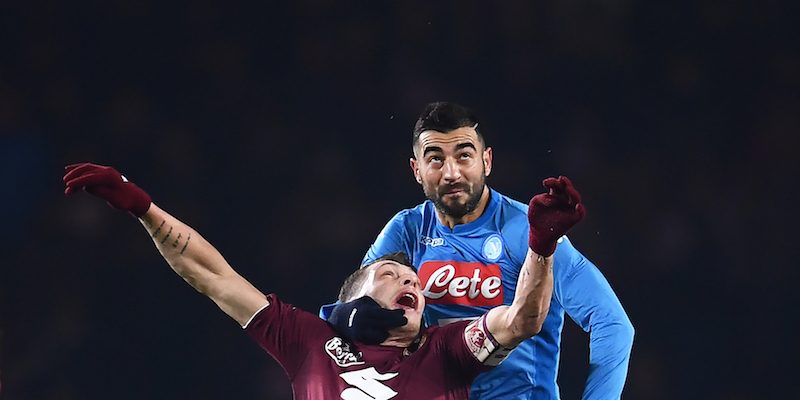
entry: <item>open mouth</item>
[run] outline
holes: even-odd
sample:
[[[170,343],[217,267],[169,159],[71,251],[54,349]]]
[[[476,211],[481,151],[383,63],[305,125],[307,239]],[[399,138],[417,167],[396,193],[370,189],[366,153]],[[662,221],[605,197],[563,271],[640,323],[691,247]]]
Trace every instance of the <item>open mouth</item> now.
[[[398,305],[405,309],[416,309],[417,302],[417,298],[414,294],[410,293],[404,293],[395,301]]]

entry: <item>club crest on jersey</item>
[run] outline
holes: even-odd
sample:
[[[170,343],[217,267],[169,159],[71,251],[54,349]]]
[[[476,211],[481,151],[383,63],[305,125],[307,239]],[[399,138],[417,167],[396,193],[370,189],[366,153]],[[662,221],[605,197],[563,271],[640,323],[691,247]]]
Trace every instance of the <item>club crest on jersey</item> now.
[[[504,246],[502,238],[499,234],[492,234],[483,242],[482,249],[483,256],[490,261],[495,262],[502,256],[503,252]]]
[[[433,238],[425,236],[421,236],[420,239],[420,243],[427,246],[435,247],[440,246],[444,244],[444,239],[442,238]]]
[[[470,350],[473,354],[478,355],[483,347],[486,340],[486,335],[481,325],[482,321],[481,319],[479,322],[475,322],[471,323],[465,331],[465,340]]]
[[[364,362],[361,358],[361,354],[360,352],[356,354],[351,351],[349,343],[344,341],[339,337],[334,337],[325,342],[325,350],[336,363],[339,367],[348,367],[348,366],[364,364]]]
[[[494,306],[503,304],[502,274],[498,264],[485,265],[477,262],[433,261],[427,261],[420,266],[418,275],[423,283],[423,293],[428,304],[459,304],[473,306]]]

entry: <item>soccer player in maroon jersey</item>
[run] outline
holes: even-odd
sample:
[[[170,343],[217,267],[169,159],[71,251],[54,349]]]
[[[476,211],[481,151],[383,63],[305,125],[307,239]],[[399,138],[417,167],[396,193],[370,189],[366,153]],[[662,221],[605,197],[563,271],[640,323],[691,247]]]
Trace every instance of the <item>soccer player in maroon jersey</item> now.
[[[461,321],[441,327],[422,328],[422,312],[426,303],[415,269],[402,254],[388,255],[357,271],[346,280],[340,292],[340,301],[363,299],[365,306],[373,303],[405,319],[405,323],[389,330],[389,336],[379,345],[347,342],[325,321],[312,314],[283,303],[273,294],[265,295],[234,271],[218,251],[197,232],[154,204],[146,193],[111,167],[84,163],[66,166],[66,195],[82,190],[105,200],[114,208],[125,210],[136,216],[151,236],[157,248],[173,270],[197,290],[210,298],[227,314],[235,320],[272,356],[280,363],[291,380],[295,399],[308,400],[469,399],[470,384],[478,374],[501,362],[516,345],[539,332],[549,307],[552,291],[552,254],[539,254],[529,251],[520,275],[514,300],[510,306],[497,306],[475,321]],[[531,209],[549,215],[547,226],[532,224],[529,240],[533,243],[554,242],[585,215],[578,193],[568,183],[550,187],[550,193],[536,195],[531,202]]]

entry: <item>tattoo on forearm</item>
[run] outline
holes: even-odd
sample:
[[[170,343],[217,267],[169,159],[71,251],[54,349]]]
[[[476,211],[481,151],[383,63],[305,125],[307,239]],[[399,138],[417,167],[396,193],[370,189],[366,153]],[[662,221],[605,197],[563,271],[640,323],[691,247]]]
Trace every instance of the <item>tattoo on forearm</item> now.
[[[180,250],[180,254],[183,254],[187,247],[191,238],[191,233],[189,233],[187,237],[186,242],[183,247],[181,251]]]
[[[172,247],[175,248],[177,247],[180,239],[182,235],[181,233],[178,233],[178,235],[174,242],[172,243]]]
[[[156,238],[157,234],[159,233],[161,229],[164,225],[166,221],[162,221],[161,225],[156,229],[152,235],[153,238]],[[152,223],[151,226],[152,228]]]
[[[173,230],[173,227],[170,227],[169,231],[160,243],[163,244],[166,242],[166,241],[170,236]]]
[[[156,230],[152,233],[152,237],[160,244],[163,244],[167,243],[176,249],[181,245],[181,241],[184,237],[183,233],[177,231],[177,237],[172,241],[168,243],[168,241],[172,235],[174,228],[173,226],[169,226],[169,229],[164,237],[159,240],[158,236],[161,231],[165,226],[167,220],[164,220]],[[186,250],[190,241],[192,236],[190,231],[185,238],[185,244],[184,242],[179,253],[183,254]],[[142,220],[151,228],[153,227],[152,219],[146,218]]]

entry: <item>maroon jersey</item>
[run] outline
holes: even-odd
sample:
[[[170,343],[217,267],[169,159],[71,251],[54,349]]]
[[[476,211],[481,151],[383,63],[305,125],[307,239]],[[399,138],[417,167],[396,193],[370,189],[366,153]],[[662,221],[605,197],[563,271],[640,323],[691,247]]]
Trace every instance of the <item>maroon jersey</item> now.
[[[323,320],[312,314],[283,303],[273,294],[268,296],[270,304],[255,315],[245,329],[256,342],[281,364],[291,381],[295,400],[434,400],[469,399],[471,383],[478,374],[490,369],[478,361],[466,344],[464,330],[470,321],[462,321],[439,327],[430,327],[425,330],[416,351],[410,352],[404,348],[346,342]]]

